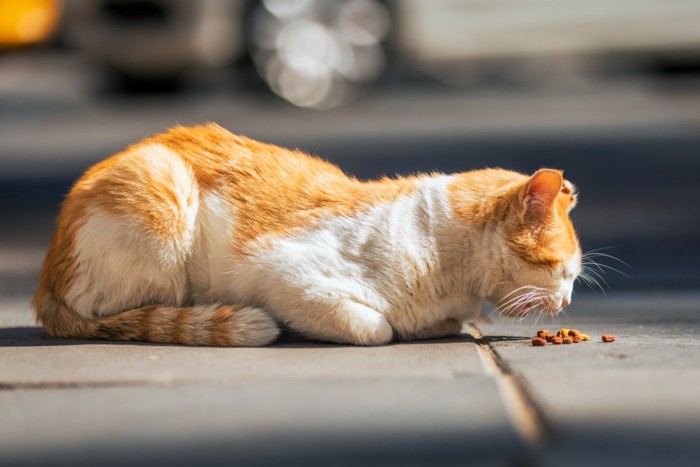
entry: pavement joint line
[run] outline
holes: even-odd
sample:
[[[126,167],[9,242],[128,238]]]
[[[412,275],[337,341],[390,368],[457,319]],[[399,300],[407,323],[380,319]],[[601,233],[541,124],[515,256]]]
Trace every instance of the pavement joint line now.
[[[75,389],[92,389],[113,388],[136,387],[165,386],[173,386],[176,382],[158,381],[134,380],[127,380],[113,381],[107,380],[105,381],[66,381],[44,382],[28,382],[4,383],[0,382],[0,391],[31,390]]]
[[[532,448],[538,448],[550,441],[554,438],[555,433],[553,425],[533,396],[523,377],[513,370],[497,352],[488,338],[478,328],[474,323],[470,323],[469,331],[476,341],[478,353],[487,374],[491,376],[496,380],[507,414],[519,436]]]

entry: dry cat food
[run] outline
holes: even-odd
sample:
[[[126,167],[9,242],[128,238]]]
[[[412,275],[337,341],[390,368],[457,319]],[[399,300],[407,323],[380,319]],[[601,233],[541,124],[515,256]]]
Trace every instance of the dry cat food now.
[[[532,338],[532,346],[545,346],[548,342],[554,345],[578,343],[590,340],[590,336],[581,332],[577,329],[573,329],[561,328],[556,334],[552,334],[548,329],[542,329],[537,331],[537,337]],[[610,334],[606,334],[602,336],[602,342],[611,342],[615,341],[615,336]]]
[[[532,345],[535,346],[544,346],[548,343],[547,342],[544,338],[538,337],[534,337],[532,340]]]

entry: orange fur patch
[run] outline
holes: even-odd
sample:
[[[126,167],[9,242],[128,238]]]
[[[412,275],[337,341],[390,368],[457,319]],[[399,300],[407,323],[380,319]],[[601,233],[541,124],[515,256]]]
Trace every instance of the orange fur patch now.
[[[555,200],[548,217],[540,222],[524,222],[522,214],[522,198],[530,177],[519,173],[500,169],[486,169],[455,175],[455,181],[449,186],[449,195],[455,216],[466,222],[476,225],[483,225],[489,223],[502,223],[506,240],[511,249],[527,262],[540,265],[554,265],[572,256],[578,247],[578,240],[572,223],[569,218],[568,213],[576,201],[573,185],[566,181],[562,184],[561,191]]]

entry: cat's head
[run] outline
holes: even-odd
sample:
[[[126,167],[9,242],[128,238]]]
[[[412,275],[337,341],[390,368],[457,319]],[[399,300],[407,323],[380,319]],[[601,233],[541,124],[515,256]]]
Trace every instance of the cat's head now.
[[[525,316],[536,309],[546,313],[556,313],[570,303],[574,282],[581,271],[581,251],[576,233],[569,217],[570,210],[576,205],[577,197],[574,185],[564,179],[560,170],[541,169],[521,184],[512,192],[502,223],[502,232],[505,245],[503,256],[503,277],[490,301],[500,309],[503,314],[511,316]]]

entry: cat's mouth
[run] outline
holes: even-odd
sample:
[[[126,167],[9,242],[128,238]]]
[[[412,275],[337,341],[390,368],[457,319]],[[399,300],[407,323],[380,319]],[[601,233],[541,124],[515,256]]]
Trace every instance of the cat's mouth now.
[[[528,316],[534,312],[553,314],[557,314],[562,308],[554,305],[554,301],[549,297],[538,295],[540,296],[520,300],[519,299],[515,305],[508,305],[501,307],[501,311],[504,315],[522,319]]]
[[[518,312],[517,311],[516,317],[520,318],[524,318],[526,317],[532,312],[537,309],[537,304],[533,301],[526,301],[522,306]]]

